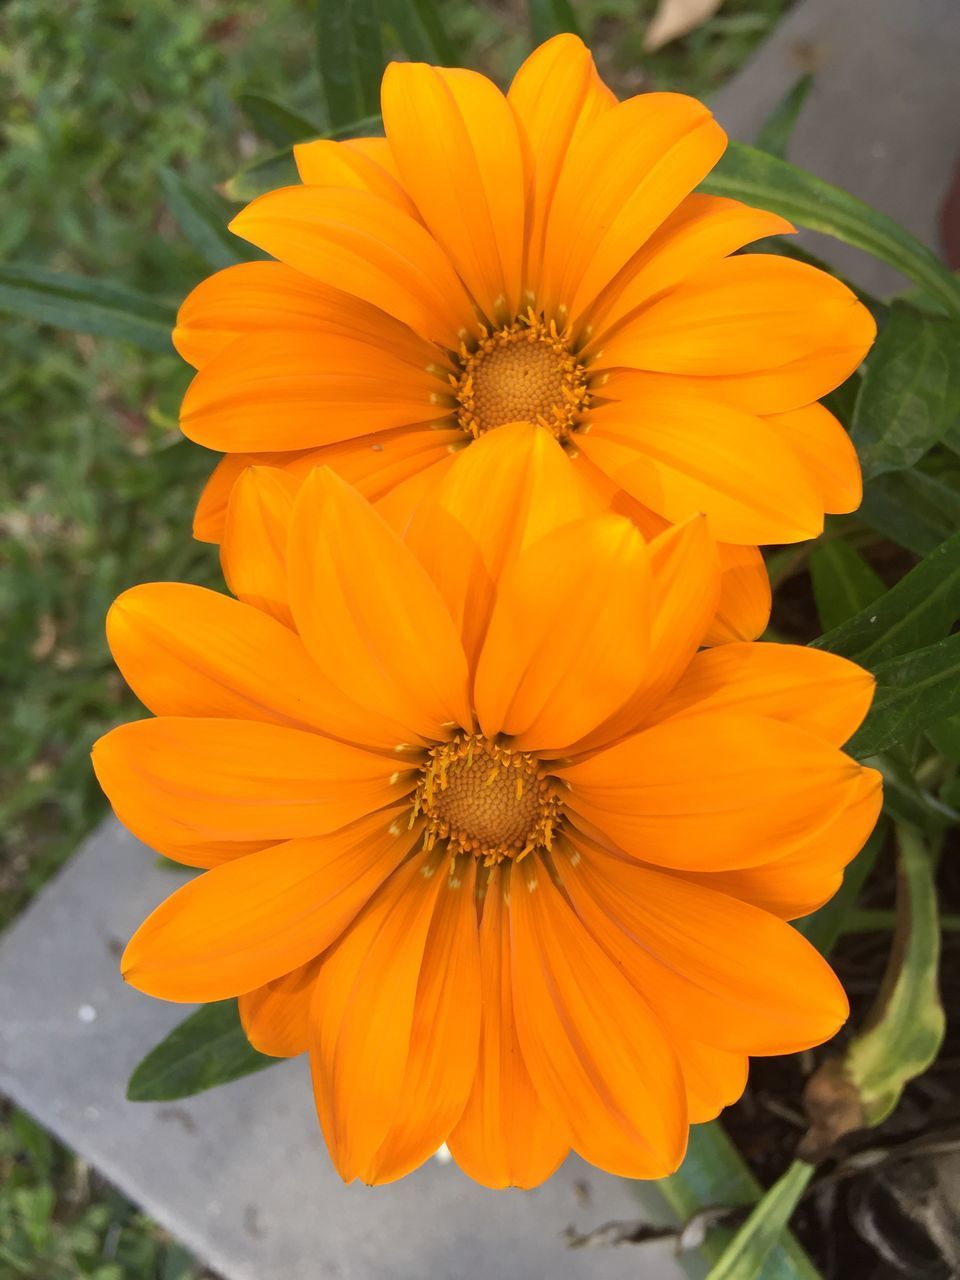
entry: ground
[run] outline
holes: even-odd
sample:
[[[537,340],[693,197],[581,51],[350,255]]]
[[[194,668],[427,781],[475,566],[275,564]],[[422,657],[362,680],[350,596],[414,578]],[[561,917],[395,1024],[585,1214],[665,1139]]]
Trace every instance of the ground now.
[[[0,390],[5,422],[0,488],[0,614],[7,622],[0,694],[0,928],[8,923],[106,811],[88,764],[89,745],[100,733],[136,712],[109,660],[102,627],[107,605],[125,586],[156,578],[216,581],[216,554],[187,537],[192,506],[211,458],[179,438],[175,416],[188,374],[173,358],[149,355],[116,341],[68,334],[5,318]],[[320,93],[312,65],[312,6],[303,0],[272,0],[271,5],[225,0],[172,5],[153,0],[9,0],[0,16],[0,185],[15,194],[0,225],[0,257],[118,282],[176,302],[206,271],[165,207],[158,169],[168,165],[199,187],[212,190],[254,153],[270,148],[236,102],[251,90],[280,98],[310,116]],[[0,1111],[0,1280],[26,1276],[34,1280],[191,1280],[202,1273],[188,1256],[20,1113]],[[642,54],[642,32],[654,0],[594,0],[576,5],[604,72],[621,93],[668,87],[706,95],[738,66],[786,8],[789,0],[729,0],[711,23],[652,58]],[[529,45],[522,8],[511,0],[480,4],[446,0],[440,7],[467,63],[506,78]]]

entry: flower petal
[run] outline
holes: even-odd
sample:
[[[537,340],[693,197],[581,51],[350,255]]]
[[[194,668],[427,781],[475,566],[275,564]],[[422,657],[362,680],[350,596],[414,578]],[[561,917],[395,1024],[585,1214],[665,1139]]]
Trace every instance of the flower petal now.
[[[397,870],[321,962],[310,1018],[310,1056],[317,1110],[333,1163],[345,1182],[363,1176],[397,1118],[415,1020],[418,988],[428,938],[440,894],[449,893],[446,876],[423,857],[412,857]]]
[[[819,1044],[833,1036],[848,1016],[848,1003],[839,981],[815,948],[785,922],[761,910],[675,874],[653,870],[601,852],[578,838],[579,862],[562,862],[563,882],[577,910],[635,984],[647,993],[655,1011],[668,1009],[683,1022],[694,1037],[730,1052],[757,1055],[790,1053]]]
[[[406,805],[370,816],[334,835],[294,840],[225,863],[188,882],[164,901],[142,924],[128,944],[120,964],[125,979],[137,989],[164,999],[186,1002],[218,1000],[244,993],[282,976],[313,959],[333,943],[419,839],[421,831],[408,828]]]
[[[435,363],[426,344],[420,344],[419,363],[400,358],[378,343],[375,333],[367,340],[310,330],[245,334],[234,341],[197,373],[184,398],[180,419],[181,430],[189,438],[209,448],[233,452],[294,450],[323,445],[383,430],[440,419],[449,413],[444,384],[433,370]]]
[[[244,1032],[250,1044],[259,1052],[275,1057],[295,1057],[307,1051],[309,1040],[309,1011],[320,959],[315,959],[286,974],[238,997],[238,1010]]]
[[[720,541],[748,544],[800,541],[817,535],[822,529],[824,507],[802,463],[780,434],[763,419],[704,396],[692,382],[629,373],[613,375],[604,391],[617,400],[590,410],[587,428],[578,435],[578,445],[592,462],[639,501],[674,524],[701,512],[707,514],[713,535]]]
[[[107,637],[115,660],[129,686],[152,712],[161,716],[225,717],[316,730],[323,734],[390,750],[404,739],[405,730],[386,716],[359,706],[317,668],[299,637],[263,612],[208,589],[181,583],[152,583],[131,588],[117,599],[107,617]]]
[[[710,264],[761,238],[794,232],[792,225],[778,215],[751,207],[735,200],[695,192],[685,198],[614,278],[587,312],[591,345],[602,346],[605,336],[646,302]]]
[[[291,472],[277,468],[251,467],[241,474],[230,494],[220,554],[222,571],[227,585],[238,599],[275,618],[290,629],[293,625],[288,598],[286,566],[287,535],[299,482]]]
[[[399,179],[391,151],[385,138],[370,138],[341,141],[319,139],[296,144],[293,149],[295,162],[302,182],[307,185],[353,188],[369,192],[389,202],[411,217],[417,217],[417,210]]]
[[[665,93],[647,93],[618,104],[599,115],[573,139],[556,187],[546,227],[542,291],[537,306],[550,316],[563,306],[572,318],[583,312],[661,223],[708,173],[724,150],[727,138],[706,107],[691,97]]]
[[[606,339],[594,358],[597,367],[626,367],[692,377],[744,374],[772,369],[817,352],[835,336],[847,332],[864,308],[846,286],[816,267],[777,255],[748,254],[730,257],[711,264],[652,301]]]
[[[651,608],[648,648],[642,655],[634,649],[637,673],[635,690],[627,701],[574,745],[571,752],[578,753],[604,745],[635,731],[659,704],[681,676],[701,644],[716,607],[720,581],[716,553],[703,516],[669,529],[649,543],[651,578]]]
[[[397,800],[414,788],[415,777],[409,766],[398,771],[398,760],[298,729],[238,719],[165,717],[128,723],[113,730],[94,744],[93,763],[103,791],[139,823],[149,823],[161,839],[175,844],[195,840],[280,840],[334,832],[372,811]]]
[[[804,916],[822,906],[839,889],[843,879],[843,869],[861,850],[877,822],[883,804],[881,775],[873,769],[863,769],[857,789],[850,803],[823,829],[789,855],[755,867],[721,872],[685,873],[686,877],[718,891],[751,903],[787,921]]]
[[[792,851],[823,828],[849,803],[859,783],[860,767],[839,751],[796,726],[739,710],[676,716],[576,763],[553,770],[570,784],[565,807],[599,829],[623,851],[646,862],[679,869],[716,870],[756,865]]]
[[[378,196],[359,190],[323,187],[287,187],[261,196],[235,216],[229,229],[312,279],[370,302],[405,323],[422,337],[456,350],[461,343],[461,332],[475,323],[473,305],[443,250],[420,223]]]
[[[735,643],[702,652],[694,657],[669,697],[656,708],[655,719],[660,721],[681,713],[748,712],[785,721],[839,747],[850,739],[868,712],[876,682],[870,673],[849,660],[827,652],[798,645]]]
[[[524,158],[513,113],[500,90],[487,78],[469,70],[438,68],[419,63],[392,62],[384,73],[381,94],[385,131],[404,184],[427,225],[489,321],[512,321],[520,309],[523,263],[526,177]]]
[[[600,510],[601,504],[549,432],[525,422],[498,427],[459,452],[440,480],[421,495],[411,511],[402,514],[392,502],[391,524],[402,524],[404,540],[431,575],[459,629],[473,669],[476,663],[493,606],[496,586],[506,567],[528,546],[560,526]]]
[[[509,907],[514,1011],[522,1055],[537,1093],[558,1127],[569,1132],[572,1147],[585,1159],[608,1172],[632,1178],[662,1177],[676,1169],[683,1156],[687,1133],[685,1087],[674,1051],[646,1001],[592,938],[553,883],[544,866],[531,858],[512,867]]]
[[[840,422],[822,404],[814,403],[788,412],[770,416],[766,419],[775,429],[782,430],[792,450],[798,455],[821,498],[825,511],[838,514],[852,512],[858,508],[862,499],[862,477],[858,457],[852,441]]]
[[[409,1052],[393,1122],[381,1145],[361,1175],[365,1182],[377,1185],[397,1180],[430,1158],[450,1133],[462,1114],[477,1068],[481,1014],[481,984],[476,901],[477,860],[471,856],[458,860],[455,876],[442,887],[426,942],[417,988]]]
[[[770,618],[772,603],[771,584],[760,548],[720,542],[717,547],[721,570],[721,593],[716,615],[704,638],[704,645],[726,644],[732,641],[755,640],[766,630]]]
[[[652,595],[649,557],[644,539],[628,520],[612,515],[602,515],[563,526],[531,546],[503,574],[475,676],[474,701],[481,728],[489,738],[501,733],[513,736],[518,750],[562,750],[591,730],[627,701],[639,683],[647,659]]]
[[[545,226],[558,180],[573,139],[590,126],[594,119],[616,105],[616,96],[600,81],[590,52],[579,38],[571,34],[561,34],[542,44],[529,55],[515,75],[507,96],[526,146],[533,175],[528,234],[529,252],[528,276],[531,289],[536,295],[542,262]]]
[[[407,726],[411,736],[434,740],[448,737],[450,724],[471,726],[467,663],[455,625],[439,593],[424,569],[371,505],[327,468],[315,470],[300,489],[290,530],[288,560],[291,607],[300,633],[319,668],[354,701]]]
[[[471,1092],[465,1110],[446,1143],[462,1171],[482,1185],[493,1188],[515,1186],[528,1189],[539,1185],[554,1172],[568,1151],[569,1144],[564,1127],[556,1125],[539,1100],[523,1060],[517,1037],[513,1004],[509,923],[501,869],[492,867],[484,899],[480,935],[480,958],[482,981],[482,1013],[479,1058]]]

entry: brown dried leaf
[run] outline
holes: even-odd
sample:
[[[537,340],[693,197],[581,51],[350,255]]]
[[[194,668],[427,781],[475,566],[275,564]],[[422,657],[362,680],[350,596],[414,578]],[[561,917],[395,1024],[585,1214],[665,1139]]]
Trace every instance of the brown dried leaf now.
[[[644,38],[645,51],[653,52],[700,26],[716,13],[724,0],[661,0],[657,10],[647,28]]]

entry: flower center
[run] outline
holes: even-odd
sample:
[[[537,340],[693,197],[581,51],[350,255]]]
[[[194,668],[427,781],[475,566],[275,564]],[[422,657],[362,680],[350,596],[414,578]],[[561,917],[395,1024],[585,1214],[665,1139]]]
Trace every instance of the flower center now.
[[[560,801],[532,755],[503,748],[480,735],[458,735],[452,742],[432,748],[414,797],[413,818],[422,813],[427,820],[425,847],[431,850],[438,840],[446,840],[452,853],[472,853],[489,866],[508,858],[521,858],[537,847],[550,848],[555,824],[559,818]]]
[[[547,325],[532,312],[512,325],[491,333],[484,328],[479,344],[472,352],[463,346],[460,361],[463,372],[453,380],[459,408],[458,416],[461,427],[475,438],[489,430],[511,422],[527,422],[548,428],[561,442],[570,435],[589,399],[585,370],[569,349],[567,333],[558,332],[555,322]]]

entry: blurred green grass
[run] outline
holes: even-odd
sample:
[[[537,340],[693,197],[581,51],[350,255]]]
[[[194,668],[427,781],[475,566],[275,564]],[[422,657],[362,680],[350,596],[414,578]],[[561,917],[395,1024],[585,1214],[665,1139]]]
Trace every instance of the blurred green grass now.
[[[89,767],[89,746],[103,731],[138,712],[109,661],[102,621],[112,598],[135,582],[159,579],[217,581],[216,552],[189,539],[190,512],[212,458],[178,438],[175,414],[189,375],[174,359],[142,352],[119,342],[60,332],[4,317],[0,388],[3,416],[0,479],[0,616],[4,620],[0,677],[0,929],[11,920],[107,810]],[[0,9],[0,186],[8,196],[0,226],[0,261],[18,261],[114,281],[175,302],[208,271],[165,208],[158,170],[169,165],[201,190],[217,186],[255,153],[273,149],[235,105],[243,92],[262,92],[316,118],[320,96],[312,59],[312,6],[307,0],[200,0],[176,6],[157,0],[9,0]],[[0,1279],[193,1280],[197,1266],[120,1198],[90,1180],[84,1168],[20,1114],[0,1114]],[[651,58],[642,55],[642,34],[654,0],[586,0],[576,6],[604,73],[621,93],[668,86],[705,96],[735,70],[787,6],[788,0],[729,0],[710,23]],[[465,62],[505,80],[529,48],[523,7],[513,0],[476,4],[445,0],[440,7]]]

